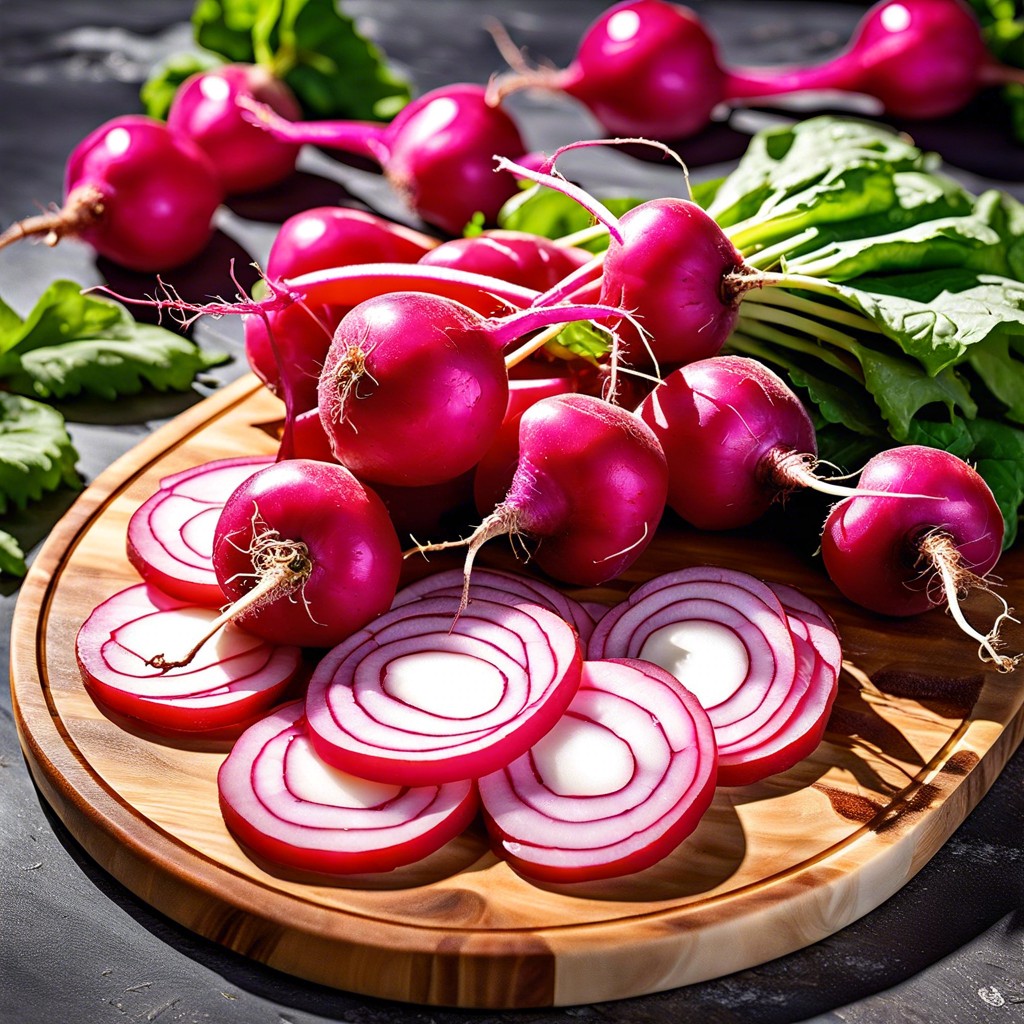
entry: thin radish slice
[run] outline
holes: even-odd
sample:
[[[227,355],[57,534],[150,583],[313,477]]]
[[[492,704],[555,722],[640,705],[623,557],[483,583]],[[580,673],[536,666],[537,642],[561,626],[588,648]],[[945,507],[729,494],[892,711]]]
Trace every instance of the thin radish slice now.
[[[244,847],[274,864],[295,870],[334,875],[387,871],[425,858],[466,829],[476,813],[477,799],[470,781],[412,788],[360,779],[329,766],[318,756],[305,728],[303,702],[297,701],[276,710],[251,727],[239,738],[218,773],[219,802],[226,825]]]
[[[300,666],[301,653],[298,647],[273,645],[230,625],[187,667],[162,671],[148,664],[145,656],[169,634],[187,637],[202,632],[217,613],[214,609],[192,605],[143,582],[121,591],[99,604],[82,625],[76,637],[76,654],[87,690],[100,705],[161,732],[202,733],[240,728],[283,697]]]
[[[495,849],[519,873],[531,879],[560,883],[610,878],[642,870],[667,856],[694,830],[712,800],[716,779],[717,754],[712,724],[697,700],[671,674],[651,663],[633,660],[585,661],[580,688],[560,722],[524,756],[478,781],[483,812]]]
[[[217,606],[225,603],[225,595],[217,581],[212,562],[215,526],[225,501],[240,484],[274,460],[266,456],[244,456],[208,462],[162,479],[157,490],[132,515],[127,530],[127,553],[130,562],[144,579],[169,594],[195,604]]]
[[[767,723],[785,701],[797,678],[797,649],[784,607],[775,592],[766,584],[744,572],[709,566],[695,566],[653,578],[634,591],[627,600],[616,606],[598,622],[588,644],[588,658],[639,658],[652,661],[669,671],[697,696],[713,723],[719,747],[738,742]]]
[[[404,785],[424,785],[476,777],[499,768],[520,755],[557,723],[579,685],[582,656],[576,631],[557,615],[535,604],[510,605],[478,599],[461,613],[459,597],[425,597],[392,609],[330,651],[315,670],[307,692],[306,710],[312,743],[325,762],[367,779]]]
[[[526,602],[539,605],[558,614],[576,630],[582,641],[586,642],[593,629],[593,619],[580,603],[569,597],[557,588],[540,580],[524,575],[496,569],[475,568],[469,590],[469,600],[483,599],[508,603]],[[426,596],[461,596],[464,588],[464,574],[461,568],[435,573],[407,585],[397,593],[392,607],[397,607]]]

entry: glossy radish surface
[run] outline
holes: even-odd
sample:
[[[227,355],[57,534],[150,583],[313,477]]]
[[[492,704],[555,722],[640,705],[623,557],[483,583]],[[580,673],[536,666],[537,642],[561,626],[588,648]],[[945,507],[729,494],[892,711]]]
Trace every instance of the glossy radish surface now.
[[[585,661],[581,685],[568,710],[555,727],[518,760],[478,781],[481,803],[496,852],[524,877],[555,883],[569,883],[614,877],[643,870],[667,856],[695,829],[713,798],[717,773],[717,750],[709,718],[695,698],[671,675],[648,661]]]
[[[469,781],[412,788],[364,780],[329,766],[318,757],[305,728],[301,701],[282,707],[249,728],[236,743],[218,773],[219,801],[226,825],[246,850],[278,867],[327,875],[347,875],[388,871],[426,858],[461,833],[475,816],[477,805],[475,790]]]
[[[142,577],[168,594],[198,605],[220,606],[226,600],[213,568],[212,553],[217,522],[225,501],[238,486],[256,472],[273,462],[269,456],[241,456],[209,462],[162,479],[158,488],[132,515],[127,529],[127,552],[129,560]]]
[[[229,194],[254,192],[278,184],[294,173],[299,146],[276,139],[249,123],[237,101],[240,95],[268,105],[280,116],[295,119],[301,117],[301,109],[296,98],[287,85],[262,66],[238,63],[222,65],[193,74],[179,86],[167,114],[167,125],[173,131],[192,139],[212,161],[225,192]]]
[[[240,485],[226,501],[217,524],[213,558],[217,578],[230,601],[253,600],[256,593],[264,595],[237,618],[242,627],[266,639],[315,647],[334,645],[389,607],[397,587],[402,555],[397,536],[381,500],[340,465],[305,459],[285,459],[260,471]]]
[[[556,724],[580,684],[581,650],[576,633],[563,619],[539,605],[498,603],[478,599],[462,611],[459,597],[424,597],[392,609],[330,651],[316,668],[307,691],[306,716],[313,746],[327,763],[366,778],[403,785],[424,785],[479,777],[514,760]]]
[[[150,584],[138,584],[119,592],[96,606],[76,635],[75,653],[87,689],[100,705],[160,733],[183,734],[235,733],[284,696],[300,665],[299,648],[273,645],[229,624],[188,666],[164,671],[147,664],[151,653],[163,645],[170,633],[184,643],[203,632],[216,615],[216,611],[169,596]]]
[[[66,166],[64,206],[58,211],[33,217],[12,226],[0,236],[0,247],[24,237],[41,236],[51,245],[68,235],[88,243],[97,253],[128,269],[147,272],[174,268],[197,256],[206,247],[213,230],[213,216],[224,194],[211,162],[192,140],[168,130],[165,124],[142,115],[123,115],[106,122],[84,138],[71,153]]]

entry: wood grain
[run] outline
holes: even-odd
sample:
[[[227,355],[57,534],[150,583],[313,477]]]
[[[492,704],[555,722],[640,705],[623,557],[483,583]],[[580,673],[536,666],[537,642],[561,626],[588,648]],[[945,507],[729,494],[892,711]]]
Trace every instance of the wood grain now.
[[[500,1008],[590,1003],[677,987],[752,966],[825,938],[883,902],[927,862],[991,785],[1022,737],[1020,671],[1004,676],[987,668],[942,612],[896,622],[862,614],[837,596],[814,563],[772,538],[663,530],[642,560],[616,584],[577,595],[611,602],[637,582],[667,568],[704,562],[733,566],[802,587],[834,614],[848,658],[827,737],[813,757],[760,784],[720,791],[698,830],[661,864],[629,878],[585,887],[545,889],[521,880],[489,852],[482,833],[471,830],[424,863],[380,877],[349,880],[341,885],[279,876],[248,858],[227,833],[217,807],[215,774],[225,752],[171,744],[130,732],[106,717],[85,694],[72,648],[77,629],[95,603],[137,579],[123,551],[127,520],[163,476],[209,459],[272,449],[279,406],[250,376],[179,417],[111,467],[82,495],[46,542],[21,590],[12,636],[12,685],[15,715],[28,764],[42,793],[81,844],[106,870],[158,910],[205,937],[295,976],[360,993],[423,1004]],[[1000,566],[1010,603],[1024,604],[1019,550]],[[511,567],[508,547],[492,543],[482,563]],[[449,564],[440,560],[410,569],[420,573]]]

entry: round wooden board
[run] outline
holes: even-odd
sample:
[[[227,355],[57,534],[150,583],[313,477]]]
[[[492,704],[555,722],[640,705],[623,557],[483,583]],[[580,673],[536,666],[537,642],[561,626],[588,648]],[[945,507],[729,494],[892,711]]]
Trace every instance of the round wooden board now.
[[[192,749],[135,734],[107,718],[84,691],[74,657],[74,636],[92,606],[137,579],[124,554],[127,520],[163,476],[205,460],[272,449],[280,406],[249,376],[187,412],[116,463],[85,492],[49,537],[22,588],[12,636],[12,685],[15,714],[28,764],[42,793],[85,849],[116,878],[158,910],[205,937],[295,976],[360,993],[423,1004],[512,1008],[589,1003],[664,990],[753,966],[826,937],[885,901],[929,859],[981,798],[1020,741],[1023,728],[1021,674],[1001,675],[978,662],[973,646],[941,612],[893,623],[862,614],[837,597],[817,567],[765,538],[663,531],[625,579],[583,596],[611,602],[639,581],[668,568],[703,562],[732,566],[799,586],[831,611],[840,627],[847,659],[827,737],[813,757],[762,784],[720,791],[697,831],[666,861],[638,875],[586,888],[543,889],[517,877],[488,851],[482,832],[469,832],[428,861],[385,877],[351,879],[339,885],[280,877],[249,859],[226,831],[218,810],[215,777],[224,749]],[[1000,566],[1011,602],[1024,605],[1024,560],[1016,550]],[[507,546],[492,542],[482,561],[511,567]]]

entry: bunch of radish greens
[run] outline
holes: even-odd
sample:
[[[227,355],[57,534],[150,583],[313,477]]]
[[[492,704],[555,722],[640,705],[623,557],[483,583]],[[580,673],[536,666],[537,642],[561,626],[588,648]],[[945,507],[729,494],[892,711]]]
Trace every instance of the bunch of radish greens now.
[[[745,290],[725,350],[754,357],[782,372],[813,411],[821,458],[852,470],[893,442],[943,448],[975,465],[996,496],[1006,522],[1005,547],[1014,543],[1024,492],[1024,206],[1005,192],[993,190],[976,196],[940,169],[938,157],[915,147],[905,136],[873,123],[823,116],[757,133],[735,170],[721,181],[700,183],[693,194],[740,252],[756,286]],[[507,228],[574,238],[597,252],[608,236],[572,198],[535,185],[506,206],[500,221]],[[606,345],[598,334],[577,331],[561,339],[572,350],[594,356]],[[611,208],[620,213],[642,202],[618,197]]]

